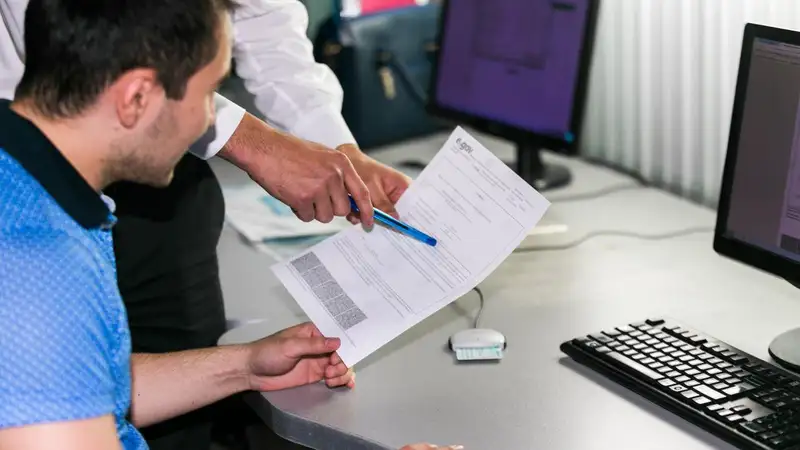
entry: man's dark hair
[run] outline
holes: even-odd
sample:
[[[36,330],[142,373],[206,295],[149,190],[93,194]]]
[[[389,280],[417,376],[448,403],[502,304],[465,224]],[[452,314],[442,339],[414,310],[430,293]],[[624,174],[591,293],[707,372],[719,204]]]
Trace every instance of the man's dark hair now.
[[[39,112],[50,117],[67,117],[76,115],[95,102],[101,93],[127,71],[137,68],[153,68],[168,98],[175,100],[183,99],[188,79],[213,60],[219,48],[218,40],[222,12],[233,10],[234,0],[30,0],[25,14],[25,71],[15,93],[16,98],[30,100]]]

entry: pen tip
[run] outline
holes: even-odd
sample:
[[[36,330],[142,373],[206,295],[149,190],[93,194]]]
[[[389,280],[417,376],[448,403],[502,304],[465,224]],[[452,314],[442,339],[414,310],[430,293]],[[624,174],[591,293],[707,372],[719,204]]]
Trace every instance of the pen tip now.
[[[436,246],[437,244],[437,240],[434,238],[426,238],[426,243],[431,246]]]

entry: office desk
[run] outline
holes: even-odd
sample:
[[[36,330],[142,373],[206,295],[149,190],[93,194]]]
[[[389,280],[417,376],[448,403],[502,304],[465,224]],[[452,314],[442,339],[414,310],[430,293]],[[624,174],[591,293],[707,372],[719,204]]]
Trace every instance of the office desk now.
[[[487,299],[481,325],[503,331],[509,343],[503,362],[459,364],[445,346],[450,335],[471,325],[479,299],[470,293],[421,323],[357,365],[356,390],[331,390],[322,385],[248,396],[249,403],[278,435],[313,448],[362,449],[397,448],[410,442],[461,443],[469,449],[700,449],[733,447],[562,356],[558,344],[573,337],[656,315],[676,318],[767,360],[767,345],[776,334],[798,324],[791,318],[800,316],[800,295],[788,284],[716,256],[711,249],[711,234],[698,234],[657,242],[601,236],[569,250],[514,254],[481,285]],[[612,229],[652,234],[713,223],[713,212],[654,190],[629,190],[587,201],[554,204],[549,214],[572,227],[566,234],[530,237],[522,246],[564,244],[592,231]],[[252,341],[306,318],[269,272],[270,259],[245,247],[232,232],[226,230],[220,249],[223,288],[232,311],[262,320],[227,332],[222,344]],[[572,193],[595,186],[625,182],[621,176],[571,160],[577,178]],[[553,199],[572,194],[567,190],[547,195]]]

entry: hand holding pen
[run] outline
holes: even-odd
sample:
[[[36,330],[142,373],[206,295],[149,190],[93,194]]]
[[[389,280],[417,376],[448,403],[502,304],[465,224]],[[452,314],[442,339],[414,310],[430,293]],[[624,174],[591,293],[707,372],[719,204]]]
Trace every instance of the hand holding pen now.
[[[436,246],[438,241],[434,238],[411,226],[399,220],[394,218],[382,211],[376,208],[373,208],[373,216],[375,221],[384,225],[392,229],[422,242],[430,246]],[[350,197],[351,208],[354,213],[359,213],[359,209],[354,199]]]

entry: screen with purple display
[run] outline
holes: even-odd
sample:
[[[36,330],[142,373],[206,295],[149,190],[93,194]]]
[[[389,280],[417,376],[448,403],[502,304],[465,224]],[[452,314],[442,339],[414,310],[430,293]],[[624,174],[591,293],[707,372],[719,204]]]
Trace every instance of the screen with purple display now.
[[[551,136],[569,142],[573,141],[572,119],[585,32],[589,13],[589,0],[455,0],[449,2],[440,43],[440,56],[435,89],[436,94],[435,103],[441,107],[522,129],[529,132]]]

